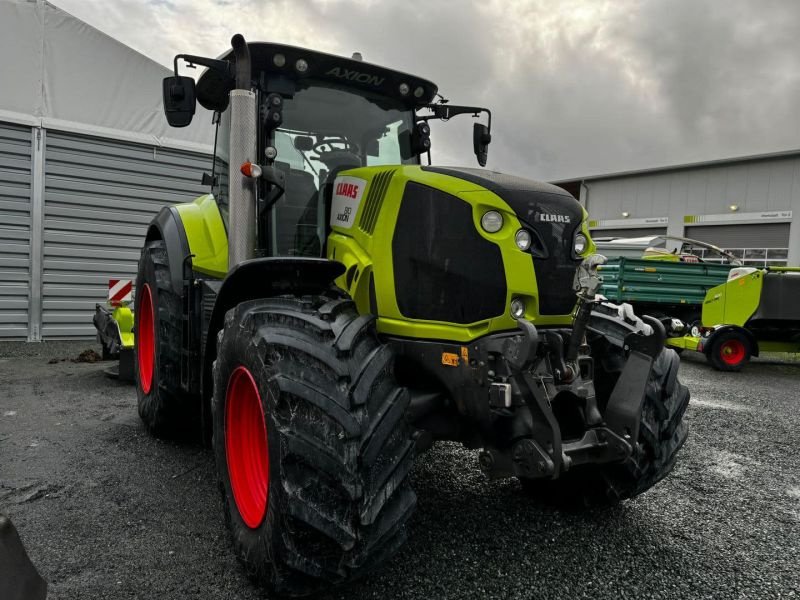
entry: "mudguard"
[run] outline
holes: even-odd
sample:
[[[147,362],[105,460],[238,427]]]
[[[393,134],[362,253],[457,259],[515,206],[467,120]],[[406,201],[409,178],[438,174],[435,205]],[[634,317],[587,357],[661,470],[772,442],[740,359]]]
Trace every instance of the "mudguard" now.
[[[260,258],[244,261],[233,268],[218,288],[211,315],[205,335],[205,346],[203,350],[203,368],[201,386],[204,414],[208,409],[208,402],[212,389],[212,365],[216,355],[217,334],[224,325],[224,318],[227,311],[243,301],[289,294],[299,296],[311,294],[319,294],[330,288],[333,281],[344,273],[345,267],[340,263],[326,259],[316,258],[285,258]]]
[[[148,229],[146,242],[155,239],[162,239],[166,245],[170,269],[170,277],[173,291],[180,293],[183,288],[183,268],[185,259],[190,255],[189,245],[185,231],[176,208],[169,206],[163,208],[153,220]]]
[[[41,577],[28,556],[19,535],[11,521],[7,516],[0,514],[0,598],[7,600],[44,600],[47,595],[47,582]]]

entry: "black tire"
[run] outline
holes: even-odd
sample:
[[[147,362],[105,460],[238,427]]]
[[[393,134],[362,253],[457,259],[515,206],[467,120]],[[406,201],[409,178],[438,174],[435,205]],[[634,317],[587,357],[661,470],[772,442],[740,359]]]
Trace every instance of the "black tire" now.
[[[182,312],[180,296],[172,289],[168,257],[165,243],[161,239],[146,242],[141,254],[136,282],[136,297],[134,315],[135,341],[134,345],[135,375],[139,415],[150,432],[159,437],[173,437],[184,436],[190,429],[192,420],[180,388],[180,363]],[[144,361],[140,364],[145,336],[141,322],[145,303],[143,295],[146,286],[152,298],[153,340],[152,375],[149,388],[143,380]]]
[[[409,393],[394,380],[392,350],[378,340],[372,316],[358,316],[352,301],[323,298],[272,298],[244,302],[228,312],[219,338],[217,359],[214,364],[213,443],[226,520],[236,553],[249,575],[277,595],[306,595],[354,579],[394,553],[406,539],[405,526],[417,502],[407,479],[414,457],[414,441],[405,417]],[[266,427],[269,483],[264,515],[247,526],[234,498],[229,470],[226,432],[227,388],[233,374],[241,366],[251,373]]]
[[[752,352],[750,340],[742,333],[738,331],[732,330],[719,333],[714,339],[706,354],[708,360],[714,369],[721,371],[733,372],[741,370],[750,360]]]
[[[665,347],[654,361],[648,381],[642,413],[638,443],[633,456],[625,462],[602,465],[585,465],[574,468],[555,480],[521,480],[523,489],[540,501],[557,507],[570,508],[612,505],[646,491],[670,473],[675,464],[678,452],[688,436],[688,425],[682,420],[690,399],[689,390],[678,380],[679,356],[672,350]],[[595,382],[598,405],[603,411],[627,359],[621,347],[601,339],[592,345],[596,361]],[[638,319],[633,317],[632,329],[639,327]]]

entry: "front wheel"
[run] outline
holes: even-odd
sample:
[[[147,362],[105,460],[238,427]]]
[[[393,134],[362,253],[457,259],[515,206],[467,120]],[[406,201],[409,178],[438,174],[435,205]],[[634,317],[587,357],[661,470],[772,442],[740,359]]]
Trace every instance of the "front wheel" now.
[[[372,317],[358,315],[351,301],[320,298],[272,298],[244,302],[227,313],[214,365],[213,444],[225,515],[236,553],[249,575],[273,593],[294,596],[311,594],[359,576],[394,553],[405,539],[405,525],[417,502],[407,480],[414,456],[414,445],[405,415],[409,400],[407,391],[394,381],[392,349],[379,342]]]

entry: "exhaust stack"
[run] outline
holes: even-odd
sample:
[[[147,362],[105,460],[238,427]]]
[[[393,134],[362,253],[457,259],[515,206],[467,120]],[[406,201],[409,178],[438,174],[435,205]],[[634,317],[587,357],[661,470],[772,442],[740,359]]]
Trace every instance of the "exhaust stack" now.
[[[256,216],[256,184],[254,179],[244,176],[240,170],[240,165],[246,162],[258,163],[257,150],[257,113],[256,96],[251,87],[251,65],[249,49],[242,35],[236,33],[231,42],[236,62],[235,67],[235,88],[230,93],[231,124],[230,129],[229,173],[229,230],[228,234],[229,254],[229,269],[254,256],[257,223]]]

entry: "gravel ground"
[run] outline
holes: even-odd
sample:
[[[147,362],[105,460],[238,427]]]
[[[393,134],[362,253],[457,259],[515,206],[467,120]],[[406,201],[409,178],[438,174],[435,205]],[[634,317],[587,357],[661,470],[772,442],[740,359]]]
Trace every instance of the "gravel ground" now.
[[[686,355],[680,374],[693,393],[689,409],[690,437],[673,474],[649,493],[613,509],[578,513],[555,512],[531,504],[514,481],[487,483],[478,471],[475,453],[451,444],[442,445],[420,458],[412,476],[419,500],[408,543],[393,561],[365,580],[334,592],[329,598],[800,598],[800,410],[800,364],[760,361],[739,374],[714,373],[701,359]],[[211,453],[198,446],[159,441],[146,434],[136,415],[134,389],[103,376],[104,365],[50,360],[75,357],[88,345],[77,343],[42,344],[0,344],[0,509],[12,517],[35,564],[50,583],[50,598],[261,598],[233,558],[224,530]]]

